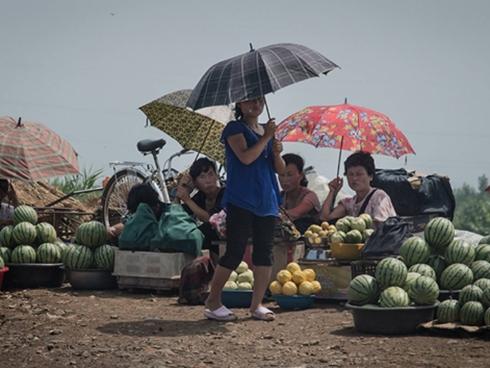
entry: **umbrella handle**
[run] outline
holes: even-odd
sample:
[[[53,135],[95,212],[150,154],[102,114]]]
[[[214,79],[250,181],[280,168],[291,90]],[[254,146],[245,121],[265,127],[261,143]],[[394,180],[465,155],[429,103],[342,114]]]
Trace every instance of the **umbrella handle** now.
[[[342,152],[344,137],[343,135],[341,138],[341,140],[339,152],[339,157],[338,161],[337,172],[336,177],[339,177]],[[331,206],[330,211],[332,211],[334,207],[334,205],[336,198],[337,193],[334,193],[334,194]]]
[[[265,96],[263,96],[264,102],[265,105],[268,118],[269,121],[271,119],[271,115],[268,107],[267,101]]]

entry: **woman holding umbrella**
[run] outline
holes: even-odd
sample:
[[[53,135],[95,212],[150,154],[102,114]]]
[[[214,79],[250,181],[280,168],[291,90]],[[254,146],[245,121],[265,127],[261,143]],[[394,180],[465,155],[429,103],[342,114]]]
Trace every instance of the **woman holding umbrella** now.
[[[227,182],[223,202],[227,212],[227,245],[225,254],[220,260],[212,281],[210,293],[206,303],[205,316],[210,319],[227,321],[236,319],[235,315],[221,303],[221,292],[232,271],[237,267],[242,260],[250,234],[253,240],[253,251],[252,258],[254,266],[255,281],[250,311],[253,318],[269,321],[275,319],[274,313],[261,304],[271,275],[273,232],[279,211],[280,195],[275,173],[282,174],[285,170],[285,164],[281,156],[282,146],[280,142],[274,140],[275,128],[274,119],[270,119],[265,125],[260,125],[258,119],[264,108],[264,99],[260,97],[255,99],[239,102],[236,106],[236,120],[229,122],[223,131],[222,138],[224,143],[227,167]]]
[[[371,187],[371,182],[374,178],[375,170],[374,160],[370,154],[366,152],[359,151],[349,156],[344,163],[345,169],[345,173],[349,186],[356,194],[352,197],[343,199],[332,211],[332,203],[337,193],[342,188],[343,182],[340,177],[335,178],[328,184],[330,191],[323,205],[321,214],[322,220],[331,221],[346,216],[357,216],[363,213],[369,214],[373,219],[375,226],[383,222],[388,218],[396,215],[394,207],[390,198],[387,193],[380,189]]]

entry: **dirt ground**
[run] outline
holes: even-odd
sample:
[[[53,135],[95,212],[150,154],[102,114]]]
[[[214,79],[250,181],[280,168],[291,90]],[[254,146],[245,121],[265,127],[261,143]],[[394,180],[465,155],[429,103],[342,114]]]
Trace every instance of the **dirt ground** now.
[[[239,322],[220,323],[203,319],[201,306],[182,306],[177,304],[175,295],[142,293],[132,294],[120,291],[77,292],[66,286],[58,289],[21,290],[0,292],[0,367],[53,367],[126,367],[130,368],[195,367],[441,367],[489,367],[490,342],[487,338],[464,335],[438,335],[423,333],[418,335],[391,337],[359,334],[354,329],[351,315],[338,304],[317,304],[310,310],[282,312],[276,308],[277,319],[274,323],[251,320],[246,310],[238,309]]]

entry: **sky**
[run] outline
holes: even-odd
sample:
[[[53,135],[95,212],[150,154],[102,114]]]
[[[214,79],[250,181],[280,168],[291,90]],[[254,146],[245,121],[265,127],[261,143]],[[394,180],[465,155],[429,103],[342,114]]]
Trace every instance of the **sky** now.
[[[271,114],[279,121],[308,105],[333,105],[342,103],[345,97],[353,104],[367,107],[388,115],[405,134],[417,153],[398,159],[375,155],[376,167],[389,169],[404,168],[430,174],[448,175],[454,188],[466,182],[476,187],[478,175],[490,175],[488,149],[490,142],[489,113],[484,108],[490,101],[490,23],[487,18],[490,13],[490,1],[425,0],[399,1],[382,0],[242,1],[84,0],[0,0],[0,115],[41,122],[68,140],[79,154],[81,168],[103,169],[106,176],[111,173],[109,161],[150,161],[136,150],[137,140],[166,138],[168,142],[160,155],[162,160],[182,147],[158,129],[145,126],[146,118],[137,107],[174,90],[194,87],[207,69],[218,61],[246,52],[251,41],[255,48],[282,42],[298,43],[315,49],[342,67],[323,77],[310,79],[282,89],[267,96]],[[337,170],[338,150],[318,148],[299,143],[285,143],[284,152],[298,153],[322,175],[332,178]],[[182,170],[192,161],[188,156],[174,160],[175,167]]]

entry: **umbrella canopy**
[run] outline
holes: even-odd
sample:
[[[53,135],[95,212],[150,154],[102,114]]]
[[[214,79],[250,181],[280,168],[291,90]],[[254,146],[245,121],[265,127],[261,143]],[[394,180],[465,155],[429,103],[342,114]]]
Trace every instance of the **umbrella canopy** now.
[[[278,90],[291,84],[313,77],[325,74],[338,67],[337,65],[316,51],[301,45],[286,43],[270,45],[256,50],[252,49],[248,52],[220,62],[212,66],[204,75],[193,90],[192,94],[187,102],[187,106],[196,109],[208,106],[225,105],[236,102],[257,98]]]
[[[374,154],[380,154],[398,158],[406,154],[415,153],[407,138],[396,126],[392,120],[383,114],[367,108],[344,103],[340,105],[328,106],[313,106],[307,107],[291,115],[280,123],[276,130],[276,139],[285,142],[301,142],[310,144],[316,147],[328,147],[345,149],[352,151],[361,150]]]
[[[28,181],[37,181],[43,179],[70,174],[79,174],[79,169],[77,155],[72,146],[65,140],[48,128],[39,123],[18,121],[10,117],[0,117],[0,178],[9,179],[18,179]]]
[[[233,112],[230,106],[220,106],[204,108],[194,111],[187,107],[186,104],[193,90],[187,89],[173,92],[165,95],[139,108],[145,113],[152,126],[161,130],[179,142],[184,148],[202,153],[220,162],[224,162],[224,146],[220,141],[221,133],[225,123],[233,119]]]

